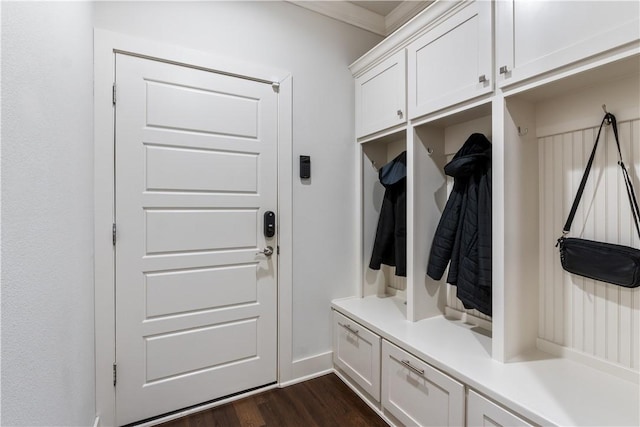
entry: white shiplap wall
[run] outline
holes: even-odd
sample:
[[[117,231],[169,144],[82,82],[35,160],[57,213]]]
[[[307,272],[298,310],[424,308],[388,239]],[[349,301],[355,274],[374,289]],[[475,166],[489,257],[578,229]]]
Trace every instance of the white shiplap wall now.
[[[539,338],[636,371],[640,371],[640,288],[630,289],[600,282],[567,273],[561,268],[556,241],[560,235],[591,151],[598,128],[596,127],[539,138],[540,206],[540,287]],[[612,130],[608,127],[601,137],[593,167],[573,223],[570,235],[640,248],[640,241],[634,227],[628,200],[617,159],[617,152]],[[640,120],[618,122],[623,158],[632,177],[637,195],[640,184]]]

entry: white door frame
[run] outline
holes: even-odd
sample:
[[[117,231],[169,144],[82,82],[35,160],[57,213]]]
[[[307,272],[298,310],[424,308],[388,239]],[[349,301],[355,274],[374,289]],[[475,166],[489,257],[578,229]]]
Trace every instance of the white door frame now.
[[[293,171],[292,138],[292,76],[288,72],[230,60],[209,53],[188,49],[178,46],[158,43],[100,29],[94,29],[94,251],[95,366],[96,374],[96,418],[101,426],[115,425],[115,389],[113,383],[113,365],[115,361],[115,299],[114,248],[112,242],[112,225],[114,221],[114,110],[112,102],[112,86],[115,81],[115,52],[123,52],[196,68],[279,83],[278,110],[278,229],[280,250],[278,272],[278,384],[284,383],[292,379],[292,197]]]

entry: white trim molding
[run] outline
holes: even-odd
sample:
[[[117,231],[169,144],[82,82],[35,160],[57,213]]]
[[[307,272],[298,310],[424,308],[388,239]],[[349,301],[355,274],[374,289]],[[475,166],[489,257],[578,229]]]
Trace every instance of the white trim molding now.
[[[382,15],[367,9],[349,1],[308,1],[304,0],[300,1],[290,0],[289,2],[298,6],[337,20],[357,27],[385,37],[395,31],[428,6],[433,3],[433,0],[424,1],[410,0],[400,2],[398,6],[386,15]]]
[[[433,3],[433,1],[404,1],[384,17],[386,35],[390,34],[399,28],[423,10]]]
[[[115,253],[112,241],[112,227],[114,220],[114,110],[112,103],[112,86],[115,81],[115,52],[123,52],[199,69],[279,83],[278,112],[278,170],[279,241],[280,246],[278,288],[278,382],[289,380],[293,371],[292,349],[292,188],[293,184],[292,123],[292,78],[289,72],[228,59],[209,53],[133,37],[100,29],[94,29],[94,211],[95,217],[94,234],[95,248],[94,283],[95,289],[96,423],[105,426],[115,425],[116,415],[115,389],[113,383],[113,364],[117,362],[115,358]]]
[[[383,36],[387,35],[385,23],[385,19],[383,16],[351,3],[343,1],[291,1],[289,2],[301,7],[348,24],[358,27],[379,35]]]

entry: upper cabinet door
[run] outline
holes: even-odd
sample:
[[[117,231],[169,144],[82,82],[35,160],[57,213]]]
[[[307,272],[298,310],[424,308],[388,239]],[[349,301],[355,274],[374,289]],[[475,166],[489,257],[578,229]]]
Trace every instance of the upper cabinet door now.
[[[476,1],[469,4],[409,45],[408,50],[409,111],[411,119],[463,102],[492,91],[492,1]]]
[[[406,66],[405,51],[402,50],[355,79],[356,107],[356,129],[357,137],[362,137],[406,122]]]
[[[521,81],[635,41],[640,40],[640,1],[529,1],[506,0],[497,2],[496,25],[496,73],[499,87],[503,87]]]

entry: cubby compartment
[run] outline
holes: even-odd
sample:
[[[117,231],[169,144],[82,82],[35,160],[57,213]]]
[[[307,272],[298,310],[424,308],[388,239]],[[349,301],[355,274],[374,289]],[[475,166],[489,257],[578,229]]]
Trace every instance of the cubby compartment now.
[[[360,144],[360,163],[362,175],[359,191],[362,196],[361,206],[362,220],[362,296],[393,297],[404,303],[406,300],[407,280],[406,276],[396,276],[396,266],[381,264],[379,271],[369,268],[373,250],[385,192],[385,187],[381,184],[378,170],[406,151],[406,130],[401,131]]]
[[[500,132],[494,145],[494,208],[495,259],[504,260],[498,265],[494,262],[494,277],[502,291],[494,299],[494,307],[498,307],[499,329],[494,328],[494,339],[500,346],[494,346],[494,358],[505,362],[523,359],[532,348],[576,360],[638,382],[640,354],[640,288],[630,289],[595,281],[567,273],[562,269],[556,244],[578,188],[600,124],[604,115],[603,106],[617,118],[622,154],[637,192],[640,185],[640,58],[635,56],[524,91],[505,94],[503,106],[497,105],[493,127]],[[640,242],[632,222],[631,211],[620,172],[612,128],[603,129],[594,164],[569,236],[602,241],[640,248]]]
[[[413,130],[412,140],[413,150],[413,167],[415,171],[410,192],[412,207],[409,211],[412,216],[413,236],[411,249],[413,265],[413,284],[410,300],[414,321],[434,316],[441,315],[476,324],[485,329],[491,330],[491,318],[475,310],[466,310],[456,296],[456,288],[447,284],[448,268],[441,279],[436,281],[426,275],[433,239],[453,185],[453,178],[446,176],[444,172],[445,166],[473,133],[484,134],[490,142],[492,135],[491,102],[486,102],[466,108],[462,108],[443,117],[436,117],[417,123]]]

